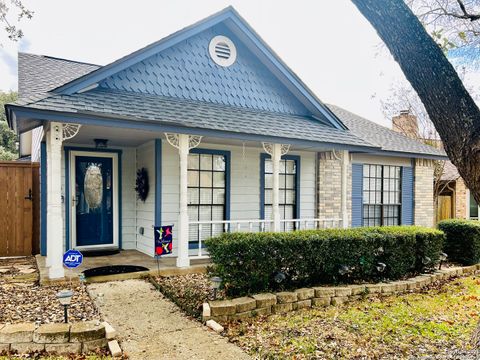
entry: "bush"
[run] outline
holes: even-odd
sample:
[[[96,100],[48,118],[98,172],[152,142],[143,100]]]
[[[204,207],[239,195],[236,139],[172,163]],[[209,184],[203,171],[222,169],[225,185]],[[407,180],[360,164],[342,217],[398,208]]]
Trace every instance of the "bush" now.
[[[480,221],[470,220],[451,219],[439,222],[438,228],[444,232],[446,236],[446,240],[444,250],[447,254],[450,260],[465,265],[472,265],[480,262]]]
[[[363,281],[379,281],[383,279],[395,280],[411,274],[415,274],[431,269],[438,262],[444,239],[444,235],[441,231],[419,227],[399,227],[386,227],[298,231],[286,233],[226,233],[206,241],[213,265],[211,272],[222,277],[227,295],[233,296],[257,293],[270,290],[277,290],[280,286],[274,280],[276,274],[280,272],[286,276],[280,287],[285,289],[329,283],[353,283]],[[377,268],[380,262],[387,265],[382,273]]]

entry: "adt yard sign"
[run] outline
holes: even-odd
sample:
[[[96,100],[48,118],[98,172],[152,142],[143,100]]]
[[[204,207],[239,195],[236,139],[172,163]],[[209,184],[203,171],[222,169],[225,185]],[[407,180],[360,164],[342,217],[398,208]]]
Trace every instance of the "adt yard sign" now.
[[[83,256],[81,252],[77,250],[68,250],[63,256],[63,264],[68,268],[75,268],[79,266],[83,261]]]

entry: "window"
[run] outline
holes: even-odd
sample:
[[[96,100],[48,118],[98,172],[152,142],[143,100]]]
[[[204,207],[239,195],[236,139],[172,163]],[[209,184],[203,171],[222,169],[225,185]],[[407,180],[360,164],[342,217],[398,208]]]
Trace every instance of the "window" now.
[[[279,176],[279,201],[280,215],[281,219],[296,219],[298,215],[297,207],[298,175],[298,166],[299,158],[291,156],[286,156],[280,161]],[[270,158],[265,157],[264,162],[264,210],[264,219],[272,219],[273,217],[272,211],[273,181],[273,165]],[[290,223],[282,223],[280,228],[284,231],[294,229],[294,224]],[[269,231],[268,223],[266,227]]]
[[[393,225],[399,225],[401,217],[401,171],[399,166],[375,165],[364,164],[363,169],[363,226],[370,226]]]
[[[209,151],[205,150],[205,153],[190,153],[188,157],[188,212],[190,221],[222,221],[226,219],[226,207],[227,199],[226,195],[227,187],[227,167],[228,156],[219,152]],[[223,225],[218,225],[214,226],[207,224],[202,224],[202,229],[200,234],[198,225],[190,225],[189,234],[190,248],[198,248],[199,240],[203,240],[223,232]]]
[[[478,220],[479,218],[479,207],[473,196],[471,192],[469,192],[469,218],[471,219]]]

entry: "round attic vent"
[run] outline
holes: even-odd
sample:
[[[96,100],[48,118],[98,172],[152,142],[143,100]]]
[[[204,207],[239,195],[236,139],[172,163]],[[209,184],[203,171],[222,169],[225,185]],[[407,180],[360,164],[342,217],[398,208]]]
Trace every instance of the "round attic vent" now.
[[[235,45],[230,39],[222,35],[218,35],[213,38],[210,42],[209,47],[209,52],[211,57],[215,63],[221,66],[226,67],[230,66],[235,62],[237,54]]]

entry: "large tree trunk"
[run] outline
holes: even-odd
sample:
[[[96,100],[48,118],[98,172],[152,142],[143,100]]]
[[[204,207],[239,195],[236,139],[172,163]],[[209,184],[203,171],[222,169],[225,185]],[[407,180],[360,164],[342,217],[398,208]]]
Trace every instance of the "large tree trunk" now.
[[[464,87],[455,70],[438,46],[429,35],[416,17],[402,0],[352,0],[359,10],[367,19],[375,29],[388,48],[422,101],[444,144],[445,149],[453,164],[457,166],[459,172],[478,203],[480,203],[480,182],[478,181],[480,174],[480,110]]]

